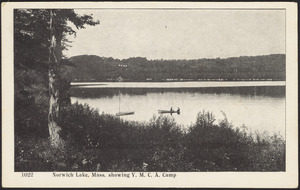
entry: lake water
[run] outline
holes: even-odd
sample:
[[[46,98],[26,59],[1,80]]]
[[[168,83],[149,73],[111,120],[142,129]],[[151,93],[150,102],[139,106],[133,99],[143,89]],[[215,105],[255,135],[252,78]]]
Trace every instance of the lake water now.
[[[262,82],[194,82],[168,83],[93,83],[72,84],[71,92],[71,102],[87,103],[92,107],[98,109],[100,113],[116,114],[120,110],[121,112],[134,111],[135,115],[122,116],[123,119],[142,122],[150,120],[154,115],[158,116],[158,110],[170,110],[171,106],[175,110],[179,107],[181,111],[180,115],[176,114],[163,114],[174,118],[177,123],[182,125],[186,128],[193,123],[195,123],[198,112],[204,110],[212,112],[215,116],[217,122],[224,118],[222,112],[224,112],[231,123],[235,126],[240,127],[244,125],[252,132],[256,131],[261,132],[268,131],[270,134],[275,133],[280,133],[283,137],[285,134],[285,83],[280,81],[274,82],[272,81]]]

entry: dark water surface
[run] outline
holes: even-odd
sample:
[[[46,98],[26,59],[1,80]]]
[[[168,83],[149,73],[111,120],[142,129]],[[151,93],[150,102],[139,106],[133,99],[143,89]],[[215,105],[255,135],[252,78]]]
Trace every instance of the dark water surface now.
[[[174,118],[177,123],[182,125],[187,128],[190,124],[195,122],[197,113],[203,110],[213,112],[216,118],[216,122],[224,118],[222,111],[226,114],[228,119],[236,126],[240,127],[244,124],[252,132],[258,131],[259,132],[269,131],[269,133],[279,133],[284,136],[285,132],[285,86],[273,86],[219,87],[189,88],[106,88],[98,86],[86,88],[78,86],[71,87],[72,103],[78,102],[83,104],[86,103],[104,113],[115,114],[119,111],[119,106],[121,112],[131,111],[135,111],[135,114],[122,117],[124,119],[143,122],[148,121],[155,115],[159,115],[157,110],[168,110],[172,107],[176,110],[179,106],[181,111],[180,115],[176,114],[165,114]]]

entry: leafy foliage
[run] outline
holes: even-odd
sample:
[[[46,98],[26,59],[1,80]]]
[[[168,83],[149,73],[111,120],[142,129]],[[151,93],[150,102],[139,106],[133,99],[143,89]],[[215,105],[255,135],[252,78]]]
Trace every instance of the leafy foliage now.
[[[102,114],[86,105],[76,104],[65,107],[62,111],[63,118],[60,124],[63,128],[62,136],[67,143],[63,152],[51,148],[47,140],[37,137],[28,139],[24,138],[18,138],[16,144],[16,171],[23,171],[37,170],[42,171],[71,171],[192,171],[285,171],[285,141],[278,135],[270,136],[266,134],[248,134],[245,129],[236,128],[229,123],[225,115],[224,119],[215,125],[213,114],[205,111],[199,112],[196,122],[187,131],[178,126],[171,117],[155,117],[148,122],[143,123],[129,122],[111,115]]]
[[[14,56],[15,106],[15,133],[20,136],[38,136],[43,137],[48,136],[47,121],[49,107],[48,72],[50,33],[49,27],[50,17],[48,9],[14,9]],[[71,9],[55,9],[53,11],[55,15],[55,21],[56,29],[55,33],[58,38],[57,43],[59,43],[60,50],[66,48],[68,42],[66,39],[66,35],[74,35],[75,31],[66,22],[71,22],[79,29],[84,28],[85,25],[95,25],[99,23],[99,21],[94,21],[91,16],[85,15],[81,16],[77,14]],[[70,85],[70,81],[64,74],[63,68],[61,68],[58,74],[59,82],[58,87],[61,91],[60,96],[60,102],[61,106],[70,104],[69,93]],[[68,61],[62,60],[61,59],[60,66]],[[62,55],[58,55],[58,57],[62,57]]]

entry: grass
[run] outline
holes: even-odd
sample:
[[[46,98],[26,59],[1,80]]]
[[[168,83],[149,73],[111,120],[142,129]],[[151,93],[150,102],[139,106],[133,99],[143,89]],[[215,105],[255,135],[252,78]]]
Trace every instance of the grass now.
[[[285,171],[285,142],[280,135],[255,134],[248,134],[245,130],[232,126],[228,121],[225,114],[223,120],[215,124],[214,114],[204,111],[198,113],[196,122],[188,130],[184,130],[170,117],[155,117],[148,122],[142,123],[125,121],[111,115],[102,114],[86,105],[75,104],[61,109],[61,120],[59,124],[62,128],[61,136],[66,144],[60,149],[54,149],[50,146],[48,138],[15,136],[15,171],[22,171]]]

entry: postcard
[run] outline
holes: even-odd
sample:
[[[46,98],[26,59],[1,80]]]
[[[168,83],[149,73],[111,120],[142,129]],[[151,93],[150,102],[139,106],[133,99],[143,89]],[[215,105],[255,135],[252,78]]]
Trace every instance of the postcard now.
[[[52,2],[2,2],[2,177],[3,187],[145,187],[290,188],[298,188],[298,103],[297,4],[290,2],[210,2]]]

